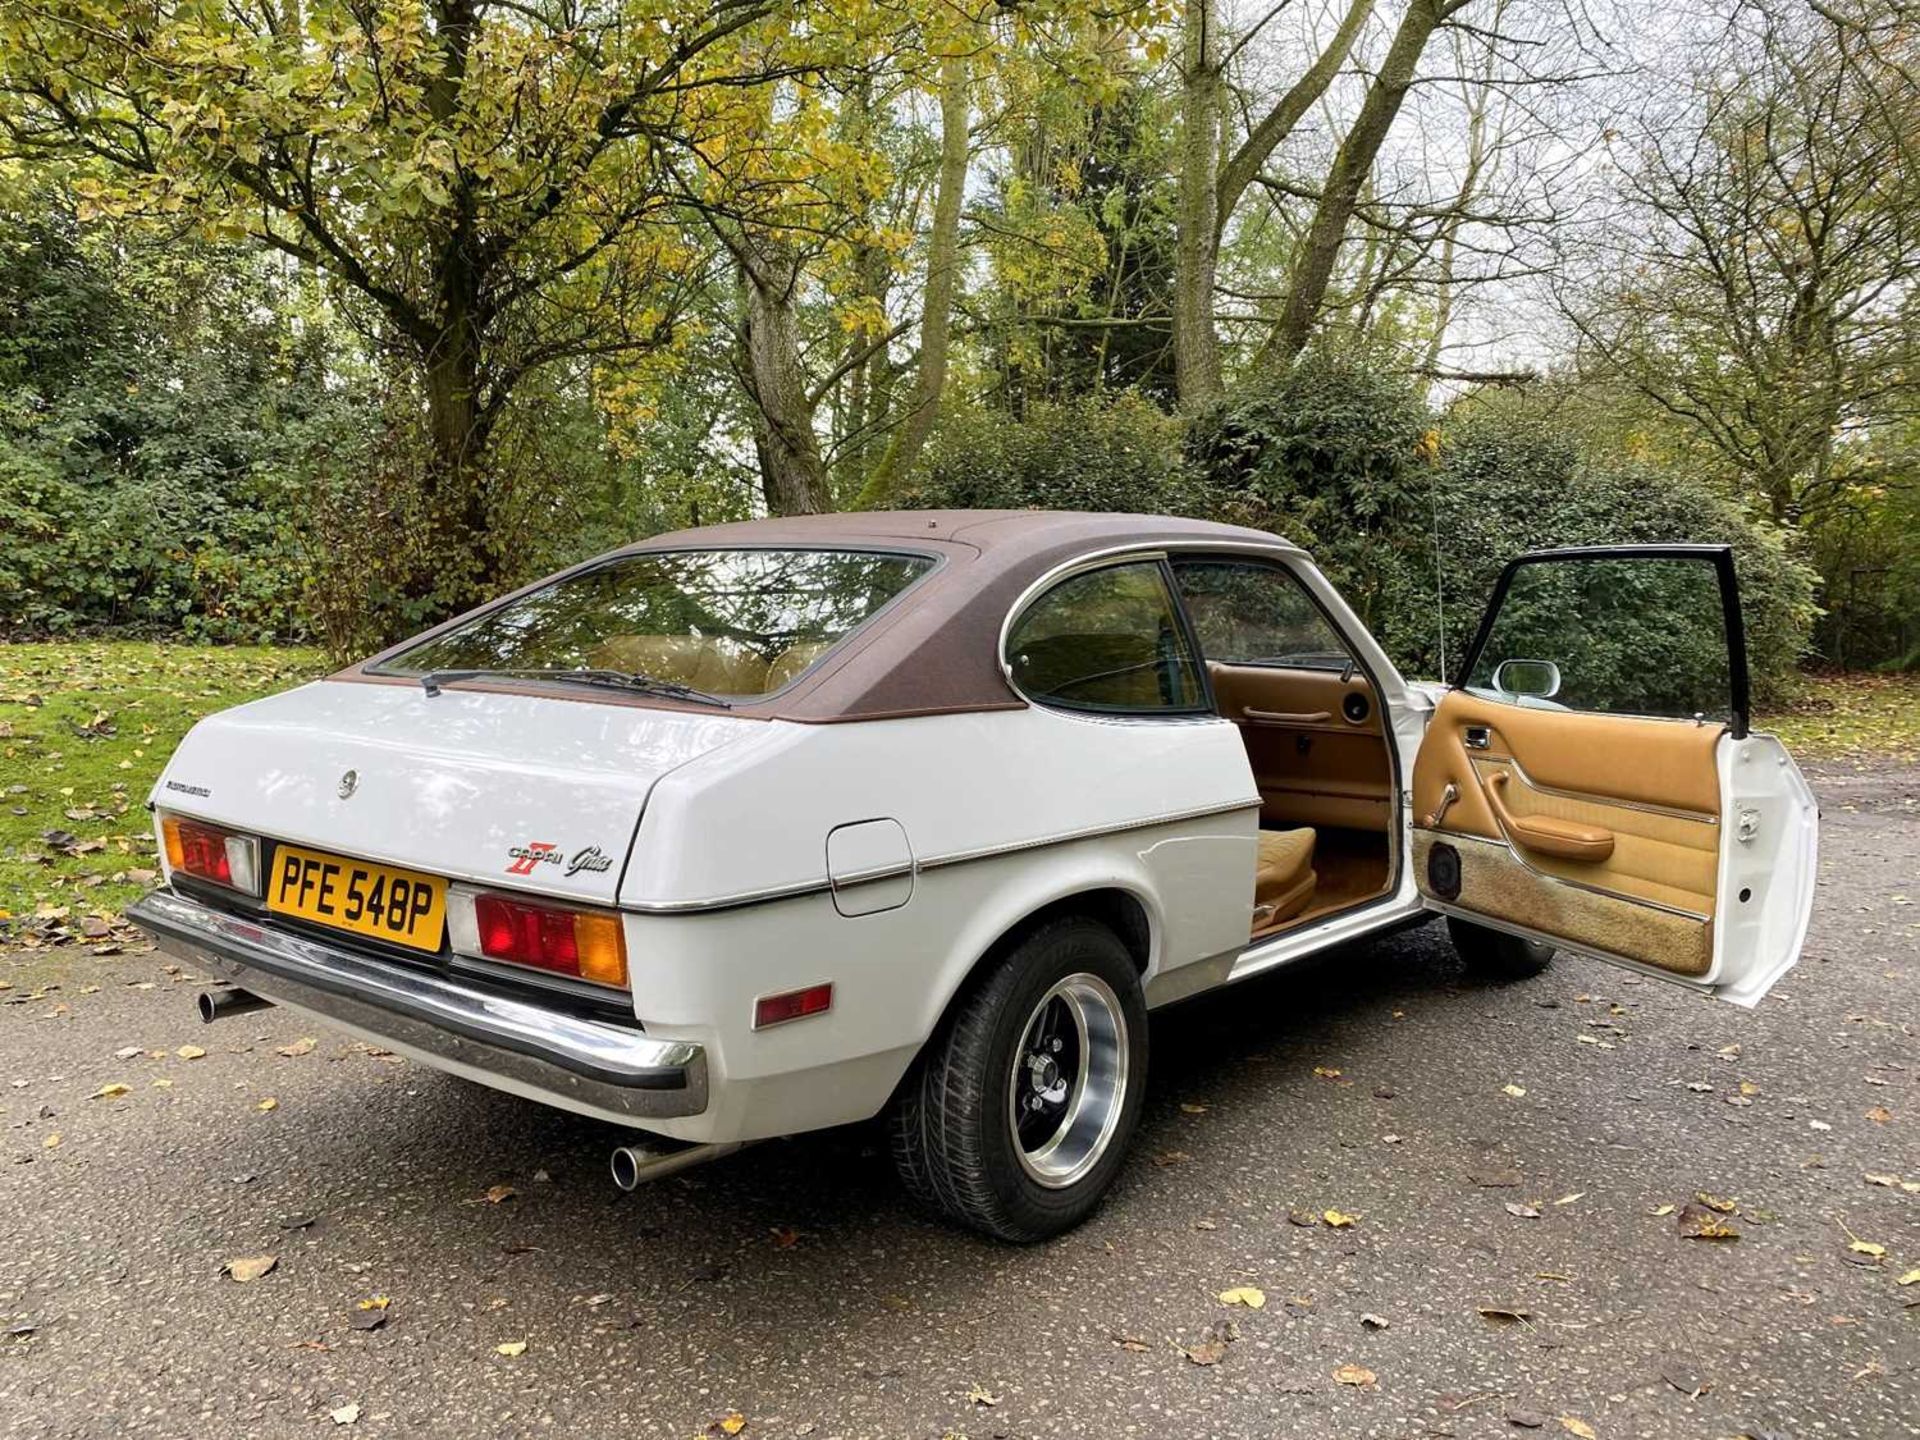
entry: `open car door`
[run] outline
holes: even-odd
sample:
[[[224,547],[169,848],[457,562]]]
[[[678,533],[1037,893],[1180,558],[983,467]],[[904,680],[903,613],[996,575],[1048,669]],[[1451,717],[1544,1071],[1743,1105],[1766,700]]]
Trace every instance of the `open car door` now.
[[[1413,855],[1421,895],[1434,910],[1682,982],[1750,1007],[1794,964],[1807,931],[1815,876],[1818,808],[1796,765],[1777,738],[1750,733],[1745,641],[1731,549],[1723,546],[1588,547],[1526,554],[1505,567],[1456,685],[1439,703],[1418,753],[1412,785]]]

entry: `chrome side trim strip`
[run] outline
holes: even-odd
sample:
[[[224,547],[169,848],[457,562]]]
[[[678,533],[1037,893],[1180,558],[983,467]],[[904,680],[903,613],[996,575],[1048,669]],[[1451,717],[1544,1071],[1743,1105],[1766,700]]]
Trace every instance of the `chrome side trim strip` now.
[[[1640,906],[1704,924],[1710,924],[1713,917],[1662,902],[1543,871],[1531,863],[1520,848],[1504,832],[1501,840],[1421,827],[1438,841],[1451,844],[1466,842],[1505,849],[1524,869],[1539,879],[1626,903]]]
[[[1523,783],[1537,792],[1596,806],[1628,809],[1716,827],[1720,823],[1717,815],[1647,802],[1624,800],[1602,795],[1572,791],[1549,786],[1536,781],[1529,775],[1516,757],[1507,754],[1487,753],[1472,759],[1510,766]]]
[[[910,864],[898,864],[842,878],[837,884],[824,878],[722,896],[678,900],[636,901],[622,905],[624,911],[640,914],[688,914],[746,907],[833,891],[860,884],[1054,846],[1160,826],[1259,809],[1261,802],[1256,798],[1172,812],[1004,844],[917,858]]]

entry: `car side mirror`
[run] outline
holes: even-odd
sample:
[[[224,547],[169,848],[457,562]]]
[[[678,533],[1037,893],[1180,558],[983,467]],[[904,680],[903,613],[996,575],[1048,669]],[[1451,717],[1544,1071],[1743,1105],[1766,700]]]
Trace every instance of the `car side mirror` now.
[[[1494,671],[1492,682],[1495,689],[1505,695],[1546,699],[1555,696],[1561,688],[1561,675],[1556,662],[1530,659],[1509,659],[1501,662]]]

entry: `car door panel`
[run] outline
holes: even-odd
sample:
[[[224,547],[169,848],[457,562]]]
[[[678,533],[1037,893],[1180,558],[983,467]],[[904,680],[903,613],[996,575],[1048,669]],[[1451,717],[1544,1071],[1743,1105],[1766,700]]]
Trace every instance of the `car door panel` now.
[[[1571,943],[1644,958],[1676,974],[1699,977],[1710,967],[1719,827],[1713,748],[1725,726],[1518,708],[1455,691],[1437,707],[1414,770],[1417,874],[1430,894],[1425,856],[1433,840],[1446,839],[1461,857],[1458,895],[1437,897],[1470,910],[1484,910]],[[1583,860],[1526,842],[1525,823],[1537,819],[1610,838],[1604,857]],[[1429,825],[1449,784],[1457,797]],[[1468,731],[1484,733],[1485,749],[1466,745]]]
[[[1722,547],[1602,547],[1523,556],[1506,569],[1466,662],[1466,682],[1439,700],[1416,758],[1410,796],[1416,882],[1431,908],[1695,983],[1737,1003],[1753,1004],[1796,959],[1810,908],[1818,809],[1791,759],[1774,738],[1748,733],[1744,643],[1730,553]],[[1723,617],[1674,613],[1641,601],[1662,591],[1626,569],[1644,563],[1712,567],[1725,617],[1725,649],[1719,656],[1684,631]],[[1706,707],[1676,703],[1686,690],[1671,677],[1698,674],[1708,702],[1718,668],[1731,723],[1624,713],[1637,685],[1671,717]],[[1669,619],[1692,650],[1683,652],[1703,669],[1658,669],[1657,649],[1628,648],[1613,625],[1637,603],[1632,645],[1666,645],[1657,625]],[[1531,565],[1549,574],[1516,605],[1509,634],[1496,628],[1515,573]],[[1583,585],[1568,563],[1594,562],[1602,585]],[[1522,694],[1500,680],[1500,665],[1523,666]],[[1568,708],[1560,665],[1567,663],[1582,709]],[[1603,620],[1561,602],[1568,597],[1599,602]]]

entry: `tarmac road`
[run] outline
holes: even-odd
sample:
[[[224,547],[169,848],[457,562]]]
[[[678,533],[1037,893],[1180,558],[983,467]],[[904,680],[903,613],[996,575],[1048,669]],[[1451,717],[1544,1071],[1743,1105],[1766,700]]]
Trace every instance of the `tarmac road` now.
[[[1920,770],[1825,771],[1822,884],[1807,956],[1758,1011],[1744,1011],[1592,962],[1562,960],[1541,980],[1498,989],[1469,984],[1434,925],[1173,1010],[1156,1019],[1150,1104],[1132,1163],[1106,1209],[1079,1232],[1038,1249],[999,1248],[923,1220],[905,1208],[871,1134],[854,1130],[764,1146],[627,1197],[606,1179],[610,1131],[408,1066],[271,1010],[201,1028],[191,1010],[194,983],[150,955],[0,957],[0,1321],[0,1432],[25,1436],[427,1435],[706,1436],[898,1437],[1796,1436],[1889,1438],[1920,1434],[1920,1284],[1896,1283],[1920,1264]],[[1737,1240],[1683,1238],[1678,1211],[1702,1192],[1734,1203]],[[222,1264],[267,1254],[271,1273],[236,1284]],[[1231,1287],[1257,1287],[1262,1309],[1221,1303]]]

